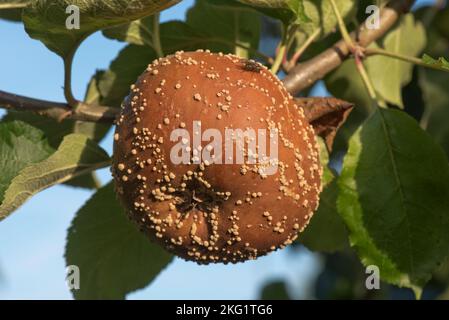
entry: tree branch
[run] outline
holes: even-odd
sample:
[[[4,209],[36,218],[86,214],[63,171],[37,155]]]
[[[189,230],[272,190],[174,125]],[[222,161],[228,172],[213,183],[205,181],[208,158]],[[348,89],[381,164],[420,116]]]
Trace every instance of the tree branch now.
[[[0,108],[29,111],[35,112],[41,115],[50,117],[58,120],[69,119],[93,122],[105,122],[110,123],[114,121],[119,112],[119,108],[105,106],[89,105],[81,103],[75,110],[65,103],[60,103],[36,99],[0,91]],[[340,40],[331,48],[311,59],[294,67],[285,78],[283,82],[288,91],[294,95],[306,88],[310,86],[341,65],[344,60],[349,57],[350,51],[344,40]],[[365,47],[374,41],[382,37],[397,21],[402,14],[409,11],[416,0],[392,0],[381,12],[380,29],[366,29],[363,24],[361,28],[356,33],[352,33],[351,36],[361,46]]]
[[[119,112],[119,108],[92,105],[88,105],[81,103],[75,110],[67,104],[36,99],[5,92],[0,90],[0,107],[7,109],[12,109],[20,111],[31,111],[41,115],[56,119],[60,121],[66,119],[78,120],[92,122],[105,122],[109,123],[113,122]]]
[[[294,95],[305,89],[313,84],[341,65],[346,58],[351,54],[350,50],[344,40],[340,40],[331,48],[303,63],[296,65],[283,80],[284,84],[288,91]],[[377,29],[367,29],[363,23],[357,32],[352,32],[351,36],[360,46],[365,47],[383,36],[388,30],[392,28],[402,14],[409,11],[416,0],[392,0],[386,7],[381,10],[380,19],[380,27]]]

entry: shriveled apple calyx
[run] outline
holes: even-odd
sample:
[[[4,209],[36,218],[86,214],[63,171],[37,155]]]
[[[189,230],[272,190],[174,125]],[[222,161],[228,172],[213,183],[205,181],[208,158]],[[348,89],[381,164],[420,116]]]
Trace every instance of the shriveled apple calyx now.
[[[298,107],[303,109],[305,117],[313,128],[316,135],[322,137],[324,140],[328,151],[331,152],[334,140],[337,132],[345,122],[350,114],[354,107],[354,104],[340,99],[323,97],[314,97],[310,98],[296,98],[295,101]]]

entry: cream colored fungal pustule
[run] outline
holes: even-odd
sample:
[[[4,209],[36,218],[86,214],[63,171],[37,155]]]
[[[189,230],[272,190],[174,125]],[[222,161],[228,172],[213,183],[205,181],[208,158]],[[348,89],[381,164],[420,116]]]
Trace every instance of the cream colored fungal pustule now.
[[[314,132],[305,119],[302,109],[298,108],[278,78],[257,62],[246,60],[233,55],[217,54],[206,51],[181,52],[153,61],[137,81],[123,105],[114,136],[114,151],[112,171],[117,192],[130,217],[144,233],[169,251],[185,259],[203,263],[232,263],[253,259],[291,244],[308,224],[318,205],[322,174]],[[199,148],[194,148],[192,142],[198,128],[194,128],[195,121],[201,121],[201,132],[213,127],[223,133],[222,150],[228,142],[224,133],[228,129],[264,129],[268,132],[276,132],[278,137],[278,156],[275,162],[277,172],[267,175],[263,161],[249,161],[261,158],[261,154],[244,153],[244,163],[226,163],[227,154],[215,155],[212,161],[200,159],[203,151],[211,152],[210,141],[200,141]],[[174,164],[171,158],[172,148],[178,141],[191,156],[191,163]],[[191,133],[191,140],[171,141],[171,134],[178,128]]]

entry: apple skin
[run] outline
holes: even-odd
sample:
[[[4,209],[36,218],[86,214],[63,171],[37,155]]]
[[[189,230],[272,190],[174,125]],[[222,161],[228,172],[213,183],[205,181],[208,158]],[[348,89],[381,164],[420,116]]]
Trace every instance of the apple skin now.
[[[200,50],[195,52],[180,52],[154,61],[139,78],[124,102],[116,127],[112,171],[117,193],[129,216],[145,234],[171,252],[187,260],[192,260],[202,264],[237,262],[255,258],[291,244],[308,224],[319,203],[322,170],[319,160],[319,153],[313,129],[307,122],[302,111],[296,104],[277,77],[260,64],[231,55],[218,54]],[[186,145],[186,152],[192,156],[193,136],[198,133],[194,127],[195,121],[201,121],[201,132],[213,128],[223,133],[230,129],[276,132],[278,137],[275,174],[266,174],[263,154],[259,156],[259,162],[255,164],[199,162],[175,164],[171,152],[179,140],[170,141],[173,130],[182,129],[190,133],[190,139]],[[222,156],[228,141],[224,133],[221,145]],[[201,141],[200,156],[211,141]],[[226,155],[219,157],[225,162]],[[245,152],[245,161],[250,158]]]

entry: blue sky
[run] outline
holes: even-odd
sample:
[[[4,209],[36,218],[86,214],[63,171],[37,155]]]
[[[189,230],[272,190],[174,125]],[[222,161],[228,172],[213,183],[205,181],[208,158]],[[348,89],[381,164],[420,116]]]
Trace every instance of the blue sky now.
[[[63,257],[65,243],[66,231],[77,210],[91,196],[93,192],[61,186],[56,186],[36,195],[10,217],[0,223],[0,299],[70,299],[71,297],[65,283],[65,265]],[[200,266],[177,259],[166,268],[150,286],[130,295],[130,299],[215,299],[248,299],[257,298],[261,287],[268,279],[286,279],[292,292],[301,293],[309,286],[320,266],[318,258],[304,249],[295,255],[285,249],[258,260],[231,266]],[[60,58],[49,51],[39,42],[29,38],[21,25],[0,20],[0,89],[47,100],[63,101],[62,85],[63,81],[63,68]],[[99,32],[87,39],[76,54],[73,70],[73,89],[76,97],[80,98],[84,96],[86,85],[96,69],[105,69],[125,44],[106,39]],[[185,0],[179,4],[162,13],[162,20],[183,19],[186,9],[192,5],[193,0]],[[111,153],[112,141],[110,133],[101,146]],[[109,170],[100,170],[102,183],[110,180]]]

